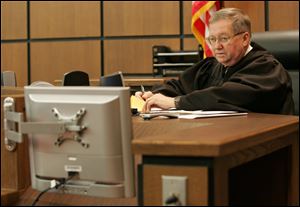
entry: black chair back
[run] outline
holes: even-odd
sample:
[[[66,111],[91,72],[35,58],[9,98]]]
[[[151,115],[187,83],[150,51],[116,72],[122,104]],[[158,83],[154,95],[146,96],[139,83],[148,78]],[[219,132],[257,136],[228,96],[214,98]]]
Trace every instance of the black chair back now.
[[[260,45],[273,54],[282,64],[288,72],[292,80],[293,93],[293,97],[295,105],[295,115],[299,115],[299,30],[293,30],[289,31],[272,31],[257,33],[253,33],[252,40]]]
[[[88,86],[90,85],[89,80],[89,76],[86,72],[80,71],[73,71],[64,74],[63,83],[62,85],[65,86]]]

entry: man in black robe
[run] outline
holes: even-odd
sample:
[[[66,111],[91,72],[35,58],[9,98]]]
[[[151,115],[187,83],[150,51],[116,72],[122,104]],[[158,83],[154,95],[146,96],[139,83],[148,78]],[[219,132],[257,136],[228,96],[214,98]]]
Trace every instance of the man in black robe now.
[[[209,30],[209,36],[207,40],[210,44],[214,57],[210,57],[203,60],[186,70],[180,75],[179,80],[171,80],[162,85],[155,86],[152,92],[136,92],[136,96],[147,100],[142,111],[147,112],[153,107],[158,107],[164,109],[174,108],[186,110],[231,110],[257,112],[261,113],[290,114],[294,114],[294,104],[292,96],[292,88],[291,79],[281,63],[277,60],[266,50],[253,42],[250,43],[251,31],[251,25],[249,17],[240,10],[233,8],[226,8],[216,12],[210,19]]]

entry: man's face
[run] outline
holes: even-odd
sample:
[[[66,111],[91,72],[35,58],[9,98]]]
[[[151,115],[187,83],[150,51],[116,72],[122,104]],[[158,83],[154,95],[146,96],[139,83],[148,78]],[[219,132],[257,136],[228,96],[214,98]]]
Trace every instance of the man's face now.
[[[231,66],[237,63],[244,55],[246,51],[250,41],[250,36],[248,32],[243,32],[236,34],[233,31],[232,26],[232,22],[229,20],[221,20],[214,23],[210,24],[209,29],[209,35],[208,39],[210,40],[210,44],[214,55],[217,60],[221,63],[226,66]]]

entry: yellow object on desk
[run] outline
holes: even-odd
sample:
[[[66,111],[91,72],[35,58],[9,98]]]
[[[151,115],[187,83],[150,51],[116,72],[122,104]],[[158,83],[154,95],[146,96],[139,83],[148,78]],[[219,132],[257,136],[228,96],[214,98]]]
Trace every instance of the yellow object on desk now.
[[[145,103],[145,101],[136,97],[137,96],[132,95],[130,99],[131,104],[131,108],[137,108],[138,111],[141,112],[143,107]]]

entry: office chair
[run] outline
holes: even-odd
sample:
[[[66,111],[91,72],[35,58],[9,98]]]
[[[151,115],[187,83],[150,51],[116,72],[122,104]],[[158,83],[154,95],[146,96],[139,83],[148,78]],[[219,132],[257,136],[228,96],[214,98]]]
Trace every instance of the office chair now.
[[[1,86],[10,86],[15,87],[17,86],[16,75],[14,71],[5,71],[1,72]]]
[[[125,86],[123,77],[122,72],[119,71],[119,72],[112,74],[104,76],[101,76],[100,79],[100,86]]]
[[[294,101],[295,105],[295,115],[299,115],[299,30],[291,30],[287,31],[273,31],[253,33],[252,40],[260,45],[266,49],[274,55],[282,64],[288,72],[292,80],[293,96]]]
[[[72,71],[64,74],[63,83],[62,85],[65,86],[88,86],[90,85],[89,80],[89,76],[86,72],[80,71]]]

